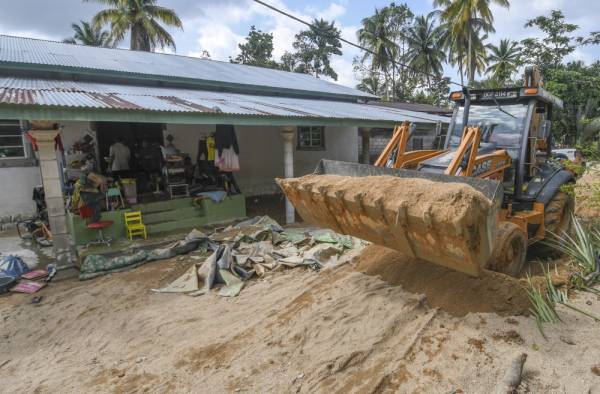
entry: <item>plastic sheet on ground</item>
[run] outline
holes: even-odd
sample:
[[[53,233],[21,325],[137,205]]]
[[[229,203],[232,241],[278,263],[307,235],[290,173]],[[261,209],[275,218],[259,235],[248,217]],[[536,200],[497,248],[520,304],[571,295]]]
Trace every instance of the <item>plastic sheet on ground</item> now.
[[[185,254],[195,250],[201,247],[210,248],[209,238],[200,231],[194,229],[182,240],[173,243],[163,248],[159,248],[152,250],[140,250],[129,254],[112,257],[108,257],[103,255],[90,255],[86,257],[80,269],[79,280],[91,279],[105,274],[125,271],[142,265],[152,261],[170,258],[180,254]]]
[[[260,277],[282,269],[303,266],[318,271],[322,269],[332,269],[352,260],[344,257],[349,250],[362,248],[364,242],[352,237],[340,235],[328,230],[315,230],[298,228],[284,229],[267,215],[248,220],[209,235],[210,240],[220,244],[203,263],[195,264],[179,278],[169,285],[161,289],[152,289],[156,292],[179,292],[194,296],[205,294],[215,287],[220,287],[217,295],[229,297],[237,296],[247,280],[255,275]]]

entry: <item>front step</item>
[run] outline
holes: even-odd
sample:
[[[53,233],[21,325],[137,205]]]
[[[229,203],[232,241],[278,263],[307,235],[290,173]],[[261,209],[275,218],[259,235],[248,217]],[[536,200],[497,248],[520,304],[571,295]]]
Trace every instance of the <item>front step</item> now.
[[[179,198],[177,199],[169,200],[153,202],[150,203],[136,204],[131,207],[131,211],[141,211],[143,215],[165,211],[174,210],[181,208],[193,207],[193,198]]]
[[[170,210],[146,213],[142,211],[143,222],[147,225],[156,224],[163,222],[172,221],[176,221],[181,219],[194,218],[202,216],[202,209],[198,208],[194,206],[189,206],[176,209]]]
[[[241,219],[246,216],[245,205],[245,198],[242,194],[227,197],[219,203],[215,203],[207,199],[200,202],[199,207],[194,206],[191,198],[185,198],[147,204],[138,204],[142,214],[143,220],[147,227],[148,234],[154,234],[173,231],[180,229],[188,229],[201,227],[206,225],[229,222],[236,219]],[[170,206],[173,208],[164,209]]]
[[[199,216],[197,217],[187,218],[174,221],[169,221],[153,224],[147,224],[146,228],[148,234],[154,234],[168,232],[181,229],[202,227],[208,224],[207,218]]]

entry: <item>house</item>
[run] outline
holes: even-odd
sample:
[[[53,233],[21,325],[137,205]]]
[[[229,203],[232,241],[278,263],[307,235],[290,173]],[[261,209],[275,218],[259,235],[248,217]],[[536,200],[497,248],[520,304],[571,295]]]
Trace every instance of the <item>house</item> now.
[[[307,75],[183,56],[94,47],[11,36],[0,36],[0,184],[4,186],[0,199],[0,218],[9,219],[32,211],[31,191],[34,185],[43,183],[55,242],[55,252],[61,265],[70,259],[67,247],[78,225],[76,212],[65,211],[64,198],[66,182],[78,178],[83,159],[78,148],[82,140],[94,146],[88,156],[95,158],[95,172],[106,173],[109,148],[118,136],[128,145],[134,158],[145,140],[164,147],[167,136],[181,154],[196,162],[202,139],[214,132],[217,125],[233,125],[239,146],[239,172],[234,173],[242,193],[227,200],[232,210],[205,205],[202,212],[183,217],[171,216],[171,224],[193,225],[224,219],[228,216],[210,216],[211,212],[227,211],[232,218],[245,215],[245,198],[279,192],[273,178],[296,176],[311,173],[321,158],[357,162],[358,128],[392,127],[402,121],[434,125],[446,120],[443,116],[365,104],[378,97]],[[286,220],[294,221],[293,207],[287,203]],[[118,215],[109,211],[101,214],[116,220]],[[57,134],[64,150],[55,150]],[[39,121],[52,125],[51,130],[44,130]],[[32,139],[38,148],[36,153],[32,148]],[[191,214],[191,208],[186,207],[185,215]],[[167,228],[156,225],[156,230]]]
[[[439,117],[437,123],[433,124],[429,122],[420,121],[415,122],[416,128],[409,138],[408,145],[408,150],[437,149],[442,146],[449,122],[452,115],[452,109],[439,107],[428,104],[373,100],[367,102],[367,104],[379,107],[391,108],[399,110],[411,111],[415,117],[424,116],[426,120],[430,119],[430,115],[435,115]],[[391,139],[393,132],[393,128],[378,127],[369,129],[367,137],[370,143],[364,144],[364,130],[359,130],[359,139],[358,150],[360,157],[360,162],[365,163],[374,163]],[[368,152],[368,156],[363,157],[362,152]]]

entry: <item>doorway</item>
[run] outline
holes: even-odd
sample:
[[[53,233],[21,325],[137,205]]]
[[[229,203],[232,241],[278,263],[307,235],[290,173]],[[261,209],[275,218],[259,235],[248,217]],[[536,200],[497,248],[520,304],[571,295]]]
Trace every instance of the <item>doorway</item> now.
[[[163,145],[163,125],[152,123],[135,123],[113,122],[96,122],[96,127],[99,157],[99,168],[103,174],[107,174],[108,170],[108,164],[104,157],[109,157],[109,150],[111,145],[115,143],[117,137],[123,138],[123,143],[129,147],[131,154],[130,167],[133,172],[137,172],[141,170],[139,160],[134,159],[139,156],[143,140],[147,140],[151,144]]]

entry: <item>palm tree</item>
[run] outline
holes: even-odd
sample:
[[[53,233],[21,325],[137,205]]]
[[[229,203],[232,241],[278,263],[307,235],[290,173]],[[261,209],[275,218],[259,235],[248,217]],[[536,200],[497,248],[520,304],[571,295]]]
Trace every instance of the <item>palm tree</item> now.
[[[494,32],[493,23],[494,18],[490,8],[491,3],[508,8],[510,4],[508,0],[434,0],[434,7],[442,7],[439,14],[449,30],[450,40],[459,45],[463,45],[466,39],[467,69],[468,84],[471,84],[474,78],[477,62],[474,43],[474,36],[476,32],[481,32],[485,33]],[[457,52],[462,56],[463,50]]]
[[[113,46],[111,41],[109,32],[105,31],[99,27],[95,26],[88,22],[80,21],[80,25],[74,23],[71,25],[74,32],[74,36],[63,40],[66,43],[78,44],[101,47],[109,47]]]
[[[174,10],[156,5],[157,0],[84,0],[101,3],[110,7],[99,12],[93,17],[94,26],[110,25],[110,37],[116,43],[121,42],[129,32],[130,36],[130,50],[152,51],[157,48],[163,48],[167,47],[176,48],[173,37],[159,22],[171,27],[182,28],[182,23]]]
[[[405,55],[405,61],[412,69],[422,71],[423,73],[414,72],[416,77],[421,78],[426,72],[426,80],[428,87],[431,87],[430,75],[441,78],[443,71],[443,63],[446,57],[440,41],[443,33],[441,26],[435,26],[435,22],[429,14],[428,16],[420,16],[416,18],[413,25],[408,31],[406,35],[406,40],[408,45],[408,49]]]
[[[488,59],[492,64],[486,69],[486,73],[492,74],[493,78],[497,80],[500,86],[504,85],[506,82],[517,69],[519,65],[520,48],[517,42],[506,39],[501,39],[499,47],[492,44],[487,46],[490,51]]]
[[[385,76],[387,86],[390,79],[390,67],[394,67],[392,59],[395,59],[398,49],[395,40],[395,33],[392,25],[389,22],[388,13],[387,8],[381,10],[375,9],[375,14],[362,20],[362,26],[357,32],[359,43],[374,53],[365,52],[363,60],[371,59],[371,70],[379,70],[383,72]]]

